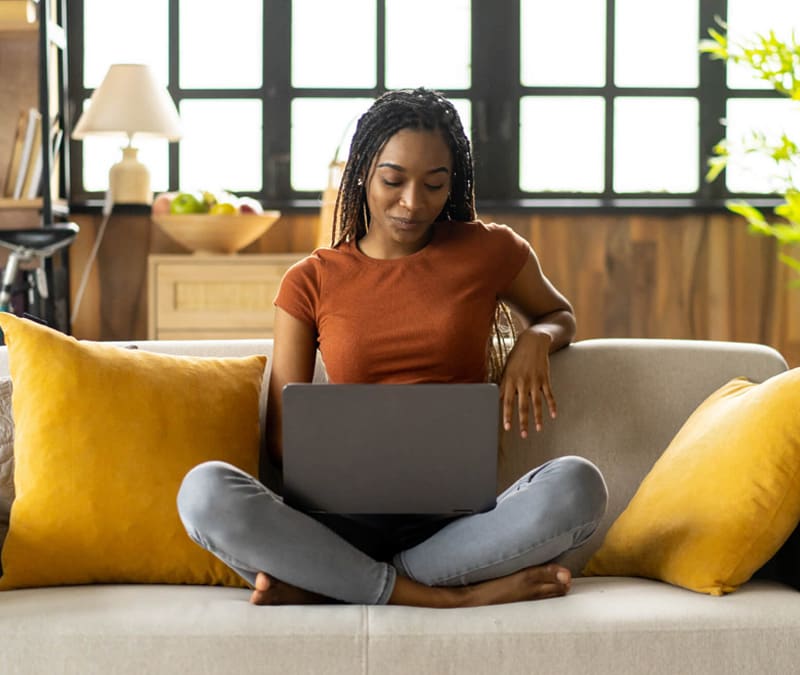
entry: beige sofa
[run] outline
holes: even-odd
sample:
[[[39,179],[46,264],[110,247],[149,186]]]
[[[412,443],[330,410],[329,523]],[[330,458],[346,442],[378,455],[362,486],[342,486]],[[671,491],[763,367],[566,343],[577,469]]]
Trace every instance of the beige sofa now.
[[[351,675],[367,673],[392,674],[653,673],[794,673],[800,665],[800,594],[776,582],[752,581],[726,597],[709,597],[650,579],[596,577],[576,579],[571,594],[560,599],[463,610],[434,610],[402,607],[328,606],[251,607],[248,590],[214,587],[121,585],[14,590],[0,594],[0,673],[132,674],[153,673],[251,673]],[[565,562],[577,573],[665,447],[697,404],[730,378],[743,375],[760,382],[787,368],[781,356],[767,347],[715,342],[648,340],[590,340],[573,345],[552,357],[552,373],[560,411],[558,420],[527,442],[507,437],[499,489],[528,468],[560,454],[580,454],[594,461],[605,473],[610,493],[609,509],[603,525],[586,547],[567,556]],[[220,355],[270,353],[270,341],[140,342],[140,348],[169,353]],[[7,372],[5,348],[0,349],[0,375]]]

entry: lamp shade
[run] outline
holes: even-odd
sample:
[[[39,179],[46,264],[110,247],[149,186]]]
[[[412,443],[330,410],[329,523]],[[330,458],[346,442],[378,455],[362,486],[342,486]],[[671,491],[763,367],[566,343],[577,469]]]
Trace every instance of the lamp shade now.
[[[136,134],[164,137],[171,141],[179,140],[181,134],[179,118],[174,104],[164,86],[160,84],[149,66],[144,64],[114,64],[110,68],[100,85],[94,92],[87,108],[80,118],[72,133],[73,138],[82,139],[89,135],[102,134],[126,134],[130,140]]]

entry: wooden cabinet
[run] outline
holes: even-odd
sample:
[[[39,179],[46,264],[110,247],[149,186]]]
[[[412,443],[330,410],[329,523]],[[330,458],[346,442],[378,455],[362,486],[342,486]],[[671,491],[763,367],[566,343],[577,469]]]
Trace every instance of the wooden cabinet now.
[[[307,254],[279,254],[204,255],[200,254],[150,255],[148,259],[148,339],[214,339],[271,337],[274,315],[273,302],[282,276],[291,265]]]

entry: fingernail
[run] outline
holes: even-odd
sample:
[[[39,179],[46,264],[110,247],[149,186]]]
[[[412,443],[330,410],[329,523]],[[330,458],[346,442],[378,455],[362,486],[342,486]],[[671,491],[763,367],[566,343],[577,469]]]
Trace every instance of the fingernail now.
[[[505,422],[504,424],[504,428],[506,431],[510,430],[511,426],[512,425],[508,422]]]
[[[557,573],[556,577],[559,582],[563,584],[565,584],[569,581],[569,577],[568,573],[562,570]]]

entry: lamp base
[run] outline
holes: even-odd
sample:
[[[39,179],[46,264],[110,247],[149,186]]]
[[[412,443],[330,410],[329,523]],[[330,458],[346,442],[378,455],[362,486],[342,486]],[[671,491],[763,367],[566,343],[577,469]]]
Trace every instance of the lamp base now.
[[[152,194],[149,171],[146,166],[137,160],[138,149],[129,146],[122,148],[123,159],[111,167],[109,174],[109,189],[114,204],[152,204]]]

